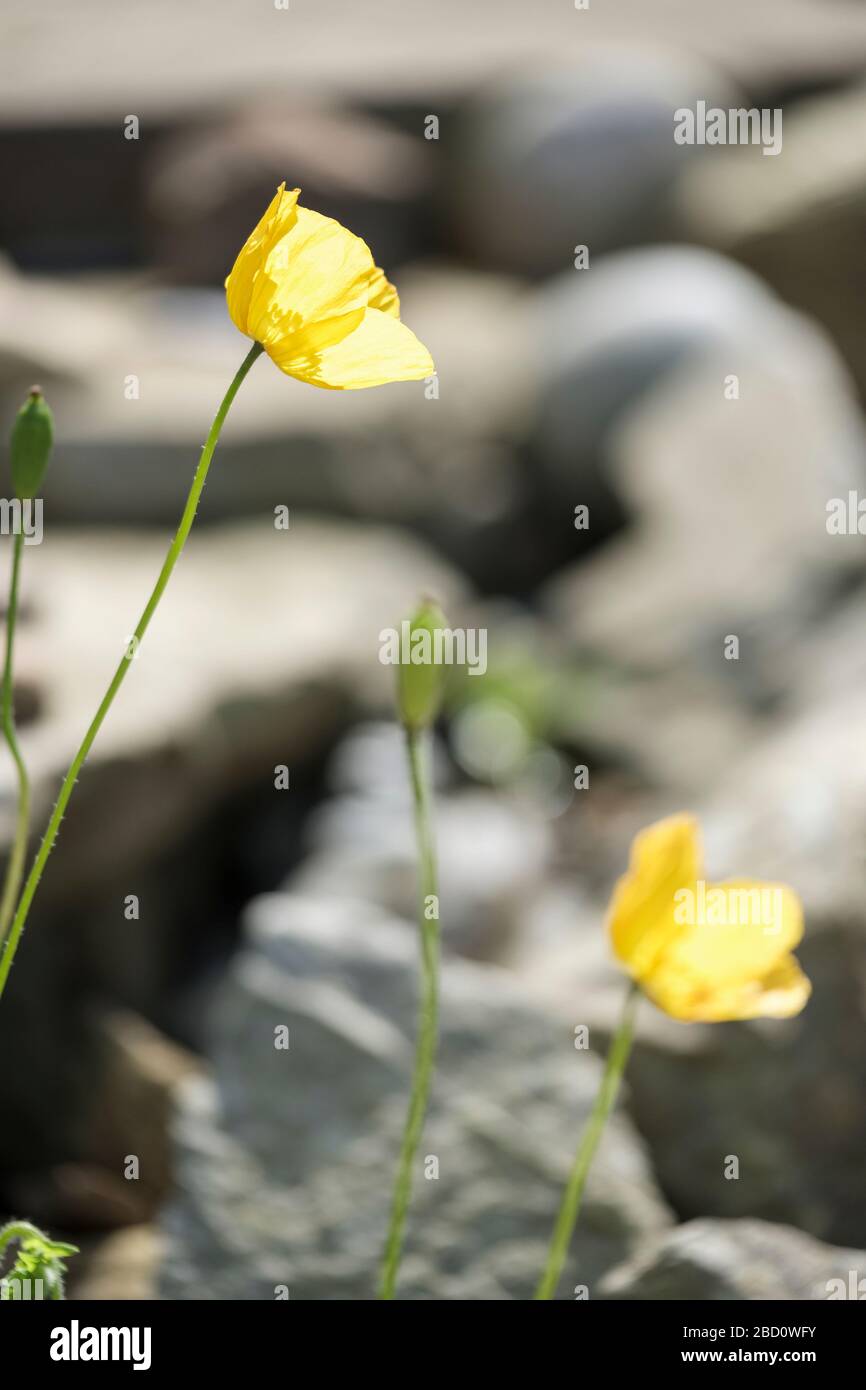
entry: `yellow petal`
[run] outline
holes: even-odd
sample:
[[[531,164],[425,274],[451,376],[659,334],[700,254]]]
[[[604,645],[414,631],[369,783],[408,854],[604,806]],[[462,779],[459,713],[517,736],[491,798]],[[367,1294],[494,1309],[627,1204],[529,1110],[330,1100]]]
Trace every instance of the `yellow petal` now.
[[[399,320],[400,305],[396,290],[375,263],[365,242],[333,220],[297,205],[298,189],[288,195],[282,185],[258,226],[248,240],[226,282],[229,309],[236,326],[259,342],[282,370],[312,384],[333,389],[354,389],[428,376],[436,370],[428,352]]]
[[[300,192],[297,188],[287,192],[283,182],[278,189],[262,218],[242,248],[225,283],[229,313],[233,321],[243,334],[254,336],[249,326],[249,313],[254,286],[268,255],[276,244],[292,227],[297,215],[297,200]]]
[[[714,1021],[761,1016],[780,1016],[800,1009],[808,996],[809,985],[789,951],[803,938],[802,908],[796,894],[785,885],[744,880],[713,884],[698,884],[689,921],[679,935],[672,939],[643,980],[644,987],[659,1006],[676,1017]]]
[[[797,895],[786,885],[745,880],[732,880],[717,884],[700,884],[695,903],[695,911],[687,931],[672,942],[666,954],[666,961],[692,973],[716,980],[744,978],[764,972],[800,942],[803,934],[802,908]]]
[[[335,343],[323,343],[317,329],[302,333],[270,350],[270,354],[277,366],[287,373],[313,385],[337,390],[366,388],[394,381],[421,379],[434,374],[434,364],[427,350],[407,327],[389,314],[376,309],[365,309],[353,331]]]
[[[608,915],[608,925],[614,951],[635,978],[642,979],[651,968],[659,955],[682,931],[675,918],[675,895],[680,888],[694,889],[701,870],[701,854],[698,825],[690,815],[678,815],[657,822],[640,832],[633,842],[628,871],[615,886]]]
[[[274,357],[286,342],[314,323],[329,323],[330,341],[337,341],[355,328],[357,311],[365,309],[372,299],[385,303],[390,314],[397,299],[375,262],[365,242],[334,220],[300,206],[293,224],[268,249],[252,289],[247,331]]]
[[[397,291],[381,270],[376,267],[376,274],[373,278],[370,288],[370,296],[368,300],[368,307],[380,310],[396,318],[400,317],[400,303]]]
[[[670,971],[658,970],[643,986],[647,994],[660,1009],[681,1021],[708,1022],[743,1020],[761,1017],[774,1018],[790,1017],[800,1012],[810,996],[812,986],[793,955],[785,955],[764,974],[748,978],[712,980]]]

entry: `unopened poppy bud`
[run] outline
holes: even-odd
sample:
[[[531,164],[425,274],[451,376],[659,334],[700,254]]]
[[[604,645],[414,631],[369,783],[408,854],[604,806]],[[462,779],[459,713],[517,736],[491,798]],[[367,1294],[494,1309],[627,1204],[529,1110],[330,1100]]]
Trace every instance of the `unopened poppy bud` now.
[[[446,628],[446,620],[437,603],[431,599],[425,599],[412,618],[403,622],[401,631],[400,662],[398,669],[398,707],[400,719],[406,729],[414,732],[429,726],[436,718],[441,702],[444,679],[442,660],[442,633]]]
[[[53,417],[39,387],[35,385],[30,391],[28,399],[18,412],[12,432],[10,444],[10,456],[13,487],[17,497],[23,500],[35,498],[40,489],[49,460],[53,441]]]

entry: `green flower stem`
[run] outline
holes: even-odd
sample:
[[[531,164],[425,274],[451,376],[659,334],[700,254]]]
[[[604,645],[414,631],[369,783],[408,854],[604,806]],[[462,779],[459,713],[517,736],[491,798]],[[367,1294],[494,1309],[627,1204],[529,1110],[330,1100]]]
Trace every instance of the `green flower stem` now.
[[[632,1045],[635,1012],[639,994],[637,986],[633,985],[627,994],[619,1027],[611,1043],[598,1093],[575,1157],[554,1228],[545,1268],[534,1296],[536,1300],[549,1300],[554,1297],[579,1213],[585,1185],[597,1147],[616,1098]]]
[[[406,736],[416,833],[420,863],[418,921],[421,951],[421,993],[412,1091],[406,1119],[393,1192],[390,1220],[381,1273],[379,1299],[393,1300],[402,1250],[406,1218],[411,1195],[413,1166],[424,1125],[433,1075],[438,1036],[439,938],[437,873],[433,836],[429,778],[424,763],[424,735],[419,729],[406,729]],[[435,917],[428,919],[430,899],[435,901]]]
[[[238,370],[219,407],[202,451],[179,525],[154,588],[135,630],[134,637],[121,660],[106,692],[66,775],[40,847],[25,885],[0,962],[0,998],[3,993],[32,901],[36,892],[77,779],[97,735],[131,664],[131,655],[138,647],[145,634],[189,535],[222,427],[236,393],[251,367],[264,349],[257,343],[252,347]]]
[[[19,792],[15,831],[0,902],[0,945],[5,941],[20,889],[24,869],[29,831],[30,809],[30,782],[17,739],[13,706],[13,658],[15,631],[18,613],[20,573],[24,538],[23,532],[19,531],[14,538],[12,570],[6,625],[5,660],[2,687],[2,726],[4,735],[16,766]]]

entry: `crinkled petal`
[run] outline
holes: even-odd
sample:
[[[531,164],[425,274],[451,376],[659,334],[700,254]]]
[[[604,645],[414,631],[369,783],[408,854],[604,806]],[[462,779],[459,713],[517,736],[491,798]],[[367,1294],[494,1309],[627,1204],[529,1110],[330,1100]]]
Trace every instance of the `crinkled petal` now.
[[[368,308],[377,309],[396,318],[400,317],[400,303],[398,293],[395,287],[386,277],[383,271],[376,267],[376,273],[371,282],[368,303]]]
[[[393,314],[392,304],[397,301],[365,242],[334,220],[300,206],[292,226],[269,248],[253,287],[247,330],[273,356],[283,345],[314,323],[329,323],[330,341],[335,342],[352,332],[357,322],[355,315],[374,299]]]
[[[643,979],[659,956],[682,931],[675,918],[676,894],[680,888],[694,888],[701,869],[701,851],[697,821],[689,815],[677,815],[660,821],[641,831],[633,842],[628,870],[615,887],[608,915],[608,925],[614,952],[636,979]]]
[[[262,218],[242,248],[225,283],[229,313],[233,321],[242,333],[255,337],[250,326],[250,307],[255,284],[269,253],[280,239],[289,232],[297,217],[297,201],[300,189],[287,191],[283,182],[280,186]]]
[[[379,309],[365,309],[355,329],[337,342],[322,344],[315,325],[312,331],[302,333],[270,350],[271,359],[285,372],[313,385],[337,390],[366,388],[396,381],[421,379],[432,375],[435,369],[429,352],[403,323]]]
[[[660,970],[644,983],[644,991],[660,1009],[678,1020],[696,1022],[719,1022],[760,1018],[782,1018],[797,1015],[805,1005],[811,993],[811,985],[794,956],[786,954],[762,974],[746,978],[713,980],[679,971]]]

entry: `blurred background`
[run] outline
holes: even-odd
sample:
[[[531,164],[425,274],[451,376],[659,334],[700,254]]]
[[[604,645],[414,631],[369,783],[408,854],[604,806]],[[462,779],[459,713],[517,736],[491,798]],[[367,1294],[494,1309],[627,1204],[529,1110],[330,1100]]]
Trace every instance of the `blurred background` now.
[[[378,637],[432,589],[455,625],[486,628],[489,666],[483,679],[453,670],[435,747],[445,963],[441,1064],[422,1152],[439,1160],[439,1179],[417,1182],[401,1294],[431,1300],[528,1298],[625,983],[609,961],[602,914],[636,828],[680,808],[702,815],[709,874],[783,878],[804,897],[813,998],[802,1017],[784,1023],[678,1026],[644,1005],[625,1098],[596,1164],[562,1295],[613,1298],[826,1298],[829,1279],[866,1275],[866,574],[862,536],[827,533],[827,503],[866,489],[866,12],[842,0],[591,2],[306,0],[113,6],[101,0],[6,5],[0,24],[0,420],[4,439],[31,382],[40,382],[56,415],[57,445],[44,490],[44,544],[26,548],[15,696],[40,824],[139,614],[174,530],[211,415],[247,348],[227,317],[222,281],[280,181],[365,238],[402,295],[403,317],[434,354],[437,380],[354,393],[317,392],[257,363],[232,410],[187,552],[77,788],[0,1012],[0,1208],[79,1242],[69,1293],[76,1298],[371,1298],[411,1063],[415,992],[414,855],[404,763]],[[781,109],[783,148],[677,146],[673,112],[697,105]],[[0,835],[8,846],[15,811],[12,764],[0,759]]]

